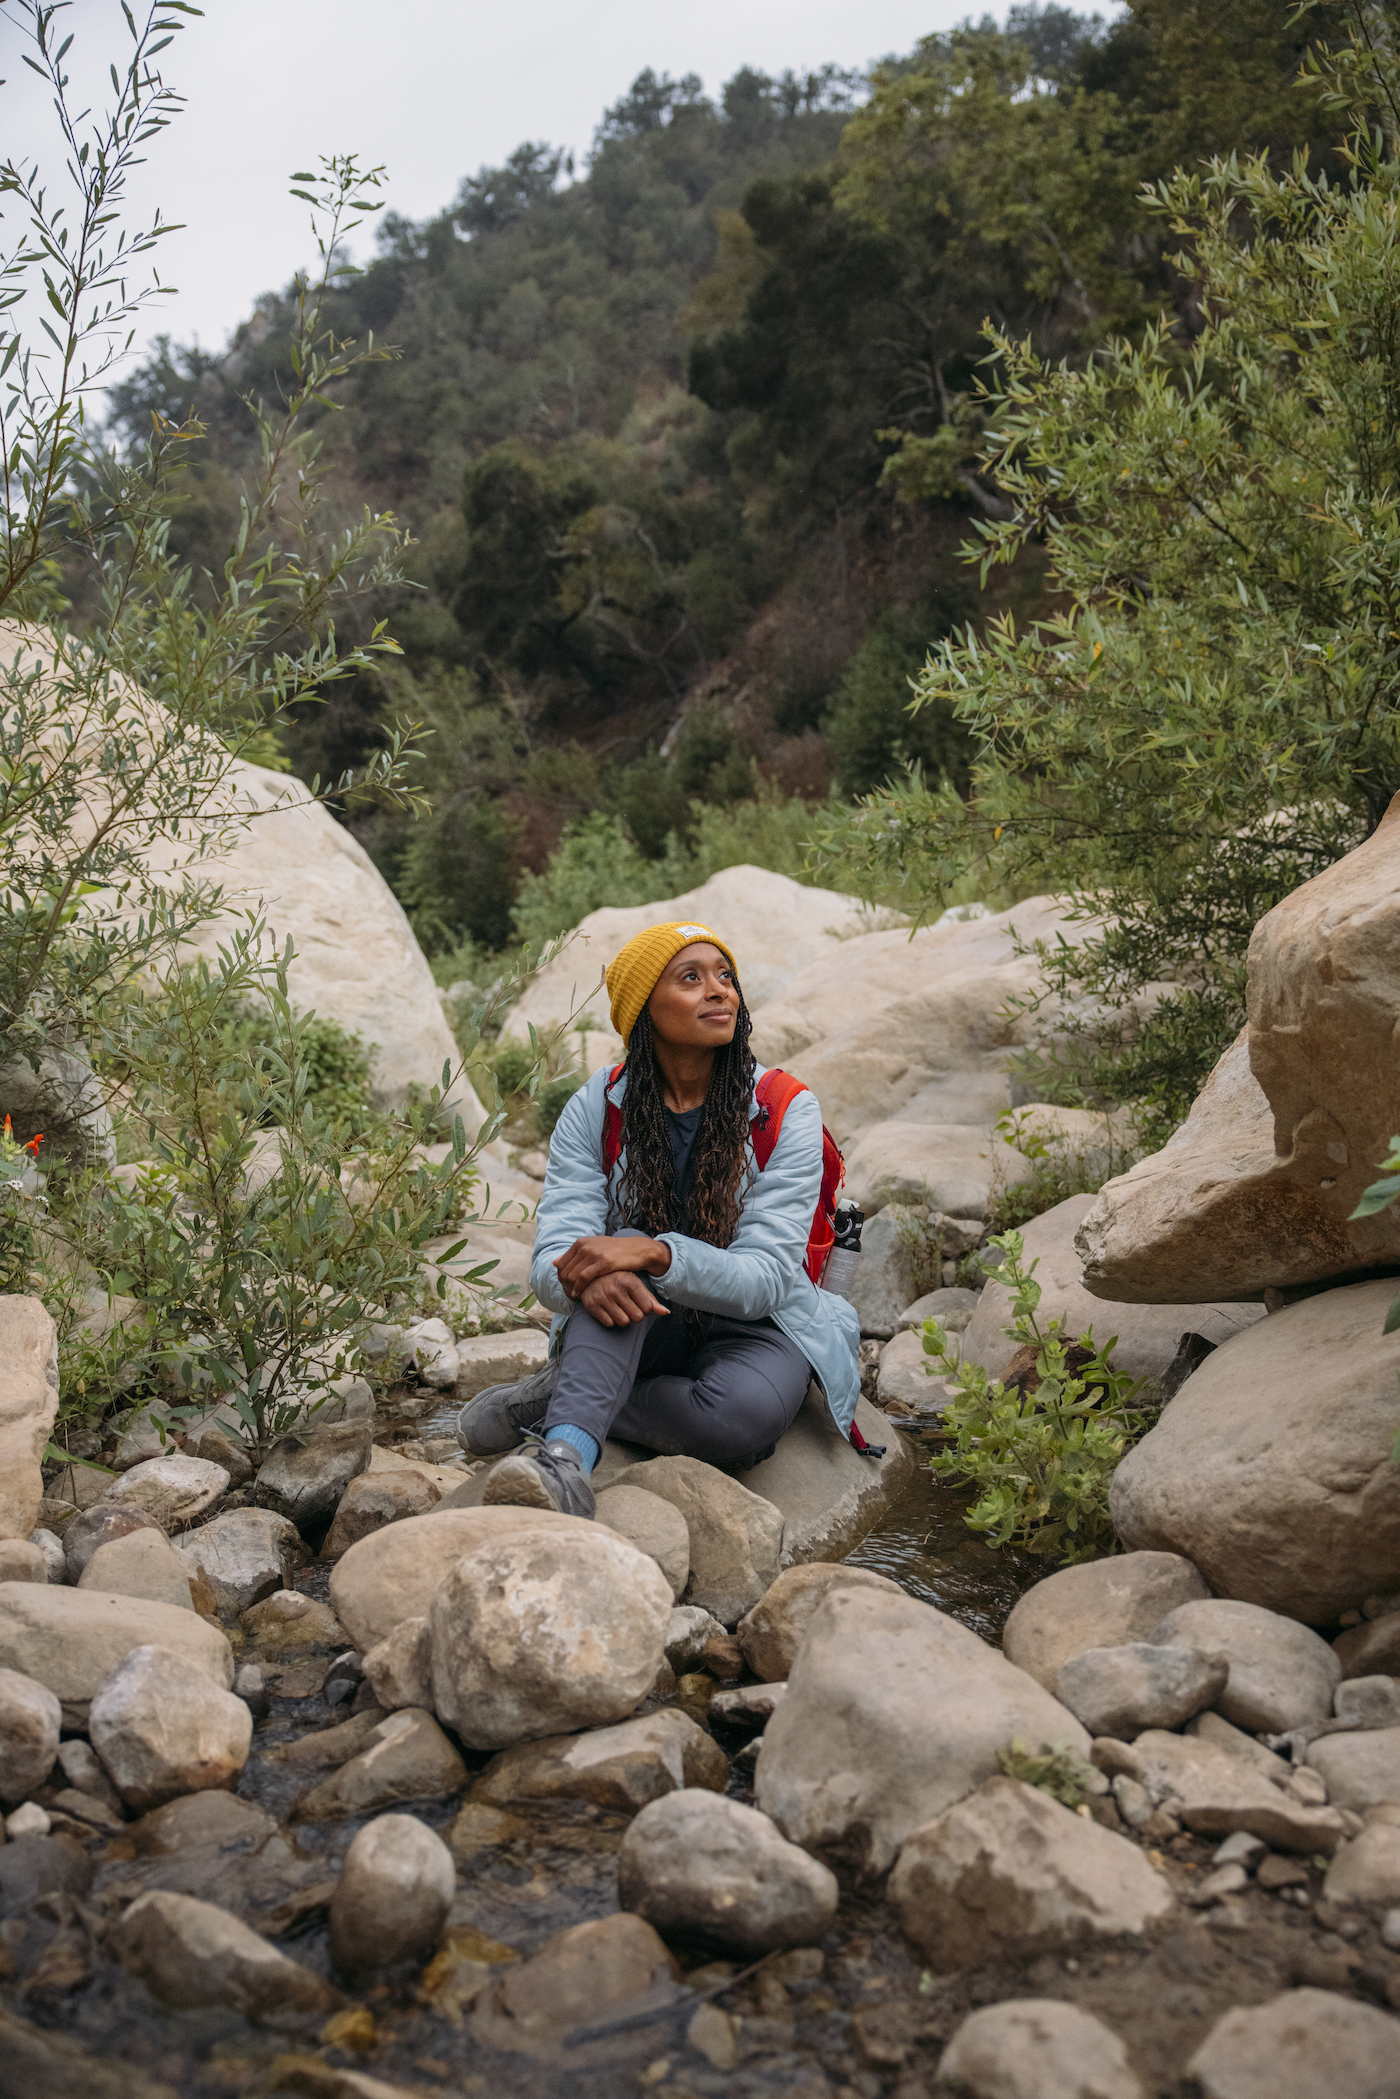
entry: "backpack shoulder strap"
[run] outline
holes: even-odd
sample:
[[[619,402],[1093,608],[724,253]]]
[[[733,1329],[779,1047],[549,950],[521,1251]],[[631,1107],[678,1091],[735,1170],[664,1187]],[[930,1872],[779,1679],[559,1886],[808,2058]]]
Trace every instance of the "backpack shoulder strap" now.
[[[620,1157],[622,1134],[622,1108],[608,1097],[608,1092],[624,1070],[624,1063],[619,1063],[610,1071],[605,1092],[605,1105],[602,1146],[603,1160],[605,1175],[610,1177]]]
[[[797,1095],[808,1090],[804,1082],[780,1068],[774,1067],[765,1072],[754,1090],[758,1111],[751,1122],[750,1131],[757,1168],[761,1172],[765,1170],[779,1138],[786,1109]]]

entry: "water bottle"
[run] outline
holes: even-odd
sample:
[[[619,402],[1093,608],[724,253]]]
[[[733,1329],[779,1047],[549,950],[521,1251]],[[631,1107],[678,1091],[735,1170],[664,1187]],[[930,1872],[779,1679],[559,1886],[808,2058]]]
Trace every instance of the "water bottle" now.
[[[836,1207],[834,1215],[834,1245],[828,1257],[822,1279],[822,1288],[849,1299],[853,1290],[861,1249],[861,1234],[864,1222],[864,1213],[852,1199],[843,1199]]]

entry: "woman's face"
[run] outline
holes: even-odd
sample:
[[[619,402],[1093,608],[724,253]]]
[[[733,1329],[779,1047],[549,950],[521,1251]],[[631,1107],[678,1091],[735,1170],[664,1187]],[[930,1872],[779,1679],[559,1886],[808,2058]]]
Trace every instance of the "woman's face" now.
[[[739,991],[729,964],[719,949],[710,942],[696,942],[680,951],[663,972],[647,1003],[656,1037],[674,1048],[720,1048],[732,1041],[739,1011]]]

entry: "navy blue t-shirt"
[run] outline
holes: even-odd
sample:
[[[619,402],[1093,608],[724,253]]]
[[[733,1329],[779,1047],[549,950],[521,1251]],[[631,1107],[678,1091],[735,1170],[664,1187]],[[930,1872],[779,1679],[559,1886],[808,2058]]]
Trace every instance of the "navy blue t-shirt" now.
[[[676,1230],[684,1232],[688,1229],[687,1214],[689,1197],[693,1183],[695,1167],[694,1152],[704,1113],[704,1102],[681,1114],[666,1108],[665,1112],[673,1159],[676,1202]]]

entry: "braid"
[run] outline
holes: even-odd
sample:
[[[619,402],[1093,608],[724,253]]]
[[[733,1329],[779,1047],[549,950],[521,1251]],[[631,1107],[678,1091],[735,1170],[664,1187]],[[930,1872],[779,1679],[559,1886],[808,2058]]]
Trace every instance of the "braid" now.
[[[741,992],[733,1041],[716,1052],[695,1154],[695,1172],[688,1206],[690,1234],[715,1246],[729,1246],[737,1232],[742,1205],[755,1067],[749,1044],[751,1020]],[[665,1117],[663,1083],[655,1055],[650,1012],[644,1007],[631,1033],[626,1064],[627,1085],[622,1104],[622,1148],[627,1160],[618,1195],[622,1216],[654,1237],[676,1226],[674,1162]]]

